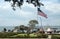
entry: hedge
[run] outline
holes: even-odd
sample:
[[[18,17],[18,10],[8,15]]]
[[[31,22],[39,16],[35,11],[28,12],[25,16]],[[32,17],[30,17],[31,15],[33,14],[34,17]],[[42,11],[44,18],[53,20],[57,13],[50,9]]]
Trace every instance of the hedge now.
[[[34,34],[30,34],[29,36],[26,34],[22,35],[21,34],[12,36],[14,38],[47,38],[49,36],[45,34],[40,34],[38,35]]]
[[[3,32],[5,33],[0,33],[0,38],[47,38],[49,36],[45,34],[29,34],[29,37],[28,34],[23,34],[19,33],[7,32]]]
[[[7,38],[11,36],[19,34],[20,33],[16,33],[10,32],[11,33],[7,32],[2,32],[4,33],[0,33],[0,38]]]
[[[60,35],[52,35],[52,39],[60,39]]]

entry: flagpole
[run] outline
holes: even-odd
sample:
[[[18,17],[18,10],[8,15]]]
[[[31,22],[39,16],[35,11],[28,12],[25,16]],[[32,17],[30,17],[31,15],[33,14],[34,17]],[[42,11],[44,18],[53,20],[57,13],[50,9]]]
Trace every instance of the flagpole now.
[[[41,26],[41,28],[43,28],[42,25],[42,20],[40,16]],[[37,12],[37,22],[38,20],[38,10]],[[39,8],[38,6],[37,9]]]
[[[38,20],[38,12],[37,14],[37,22]]]
[[[38,20],[38,10],[36,14],[37,14],[37,22]],[[36,25],[39,26],[39,25],[40,24]]]
[[[42,24],[42,20],[40,16],[41,26],[41,28],[43,28]]]
[[[44,33],[44,30],[42,24],[42,20],[40,16],[40,20],[41,26],[40,28],[42,29],[42,33]],[[38,19],[38,12],[37,14],[37,21]],[[38,6],[37,10],[39,8]]]

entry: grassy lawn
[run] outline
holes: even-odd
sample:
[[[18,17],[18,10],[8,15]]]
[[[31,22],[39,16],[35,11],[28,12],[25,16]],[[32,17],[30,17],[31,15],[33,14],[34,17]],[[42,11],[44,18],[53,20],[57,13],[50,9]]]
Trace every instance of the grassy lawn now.
[[[37,34],[31,33],[33,34],[29,34],[29,36],[26,34],[18,34],[10,37],[37,37]]]
[[[52,34],[52,39],[60,39],[60,35],[59,34],[55,35],[57,34],[53,35]]]
[[[4,32],[6,33],[0,33],[0,38],[47,38],[49,36],[45,34],[37,34],[33,33],[28,35],[28,34],[16,33],[9,32],[11,33],[8,32]]]
[[[33,33],[28,35],[26,34],[19,34],[11,36],[12,37],[23,38],[47,38],[48,36],[44,34],[37,34]]]
[[[16,33],[10,33],[4,32],[6,33],[0,33],[0,38],[47,38],[48,36],[48,34],[40,34],[42,33],[38,34],[33,33],[28,35],[28,34]],[[60,34],[50,34],[52,35],[52,39],[60,39]]]

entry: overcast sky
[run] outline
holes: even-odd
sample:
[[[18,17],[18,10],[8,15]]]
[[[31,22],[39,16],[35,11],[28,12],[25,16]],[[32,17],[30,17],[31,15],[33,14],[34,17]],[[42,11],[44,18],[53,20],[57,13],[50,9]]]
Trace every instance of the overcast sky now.
[[[17,7],[16,6],[16,11],[13,11],[11,5],[12,4],[8,2],[4,2],[4,0],[0,0],[0,26],[14,26],[23,25],[21,24],[26,25],[27,25],[30,20],[38,19],[37,18],[37,8],[33,6],[35,5],[29,4],[24,2],[23,7],[22,5],[21,9]],[[41,25],[41,22],[40,17],[41,17],[42,21],[42,25],[51,25],[55,26],[59,25],[60,27],[60,0],[41,0],[41,1],[44,5],[45,6],[41,6],[41,10],[46,14],[47,14],[48,18],[47,19],[41,16],[39,16],[38,17],[39,25]]]

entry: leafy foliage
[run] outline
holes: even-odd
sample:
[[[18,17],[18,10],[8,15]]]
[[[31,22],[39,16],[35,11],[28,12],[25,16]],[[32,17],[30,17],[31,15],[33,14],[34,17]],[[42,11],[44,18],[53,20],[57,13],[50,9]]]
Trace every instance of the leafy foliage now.
[[[1,33],[0,34],[0,38],[9,38],[10,36],[17,35],[19,33],[15,33],[9,32],[11,33],[5,32]]]
[[[8,30],[5,28],[4,27],[3,32],[6,32]]]
[[[58,34],[54,34],[56,35],[52,35],[52,39],[60,39],[60,35]]]
[[[24,0],[5,0],[3,1],[11,2],[12,1],[13,2],[11,6],[12,6],[14,11],[17,10],[15,8],[16,4],[20,9],[24,2]],[[34,5],[35,7],[38,6],[40,7],[41,5],[44,6],[44,4],[40,3],[39,0],[26,0],[26,1],[29,5],[30,3]]]
[[[39,36],[36,34],[35,33],[29,34],[29,37],[27,34],[15,33],[9,32],[11,33],[6,32],[4,33],[0,33],[0,38],[47,38],[47,35],[41,34],[43,35],[39,34]]]
[[[30,20],[29,22],[29,26],[32,28],[33,28],[37,25],[35,24],[38,24],[38,21],[36,20]]]

